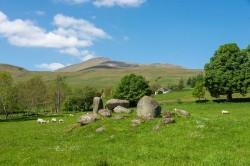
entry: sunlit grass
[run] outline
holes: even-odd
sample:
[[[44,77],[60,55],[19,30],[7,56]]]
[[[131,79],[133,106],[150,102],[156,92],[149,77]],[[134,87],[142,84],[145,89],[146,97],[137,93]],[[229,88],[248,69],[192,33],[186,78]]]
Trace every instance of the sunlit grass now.
[[[36,118],[28,120],[15,120],[7,122],[0,121],[0,133],[1,137],[0,142],[0,165],[96,165],[101,163],[111,165],[212,165],[250,165],[250,132],[249,128],[250,124],[250,103],[217,103],[209,102],[207,103],[163,104],[163,111],[171,110],[175,108],[184,109],[191,113],[191,117],[176,116],[176,123],[169,125],[163,125],[160,118],[148,121],[136,127],[131,127],[131,120],[136,117],[135,111],[122,120],[117,120],[113,118],[105,118],[92,124],[80,127],[77,123],[77,119],[83,113],[78,113],[75,117],[71,117],[64,115],[60,117],[64,119],[64,123],[36,124]],[[103,125],[106,130],[102,133],[97,133],[95,130]],[[222,109],[228,110],[231,114],[225,116],[220,113]],[[160,125],[160,130],[154,131],[152,128],[156,125]],[[47,120],[51,120],[52,117],[42,117]]]

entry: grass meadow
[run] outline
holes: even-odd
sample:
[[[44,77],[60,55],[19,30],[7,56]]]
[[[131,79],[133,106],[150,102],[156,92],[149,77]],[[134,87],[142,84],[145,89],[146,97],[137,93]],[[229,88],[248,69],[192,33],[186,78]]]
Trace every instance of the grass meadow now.
[[[122,120],[117,120],[112,117],[103,119],[91,124],[84,126],[80,126],[77,122],[78,117],[84,113],[76,113],[74,117],[69,116],[66,114],[42,116],[36,116],[28,118],[15,119],[15,117],[7,121],[2,120],[0,123],[0,165],[82,165],[86,166],[105,165],[143,165],[148,166],[153,165],[198,165],[213,166],[220,165],[245,166],[250,165],[250,106],[249,102],[230,103],[224,102],[219,103],[213,102],[199,103],[191,102],[178,104],[179,103],[162,103],[162,111],[171,111],[175,108],[188,110],[191,114],[191,117],[175,116],[176,123],[165,125],[161,123],[161,118],[156,118],[145,122],[135,127],[131,126],[131,120],[136,117],[135,111],[128,115]],[[64,123],[59,123],[37,124],[35,120],[39,117],[49,120],[53,117],[64,119]],[[103,126],[106,130],[98,134],[95,130]],[[220,113],[223,109],[227,110],[231,113],[225,116]],[[160,125],[160,130],[153,130],[154,125]],[[165,95],[166,99],[169,96]]]

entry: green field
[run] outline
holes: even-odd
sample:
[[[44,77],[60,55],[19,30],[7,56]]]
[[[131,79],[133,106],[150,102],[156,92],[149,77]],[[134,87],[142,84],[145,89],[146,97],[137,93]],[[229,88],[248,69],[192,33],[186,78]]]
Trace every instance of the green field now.
[[[84,113],[77,113],[75,117],[71,117],[66,114],[58,115],[52,115],[44,117],[40,116],[18,119],[14,118],[8,121],[1,120],[0,125],[0,133],[1,137],[0,142],[0,165],[87,165],[176,165],[233,165],[250,165],[250,132],[249,128],[250,124],[250,103],[220,103],[209,102],[205,103],[187,103],[179,104],[175,103],[162,105],[164,111],[174,110],[174,108],[185,109],[191,113],[191,117],[176,116],[176,123],[168,125],[161,124],[161,118],[157,118],[146,122],[136,127],[131,127],[131,120],[136,117],[135,111],[122,120],[117,120],[113,118],[104,118],[92,124],[84,126],[78,126],[77,121],[78,117]],[[49,120],[56,116],[64,119],[64,123],[37,124],[35,120],[39,117]],[[106,130],[102,133],[97,133],[95,130],[103,125]],[[230,115],[222,115],[220,111],[223,109],[230,111]],[[151,129],[156,125],[160,125],[160,130],[155,131]]]

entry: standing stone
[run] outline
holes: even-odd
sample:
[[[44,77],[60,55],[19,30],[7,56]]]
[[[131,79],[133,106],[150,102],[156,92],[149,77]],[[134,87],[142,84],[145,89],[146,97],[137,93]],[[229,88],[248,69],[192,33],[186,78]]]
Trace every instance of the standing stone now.
[[[97,114],[100,109],[103,109],[103,102],[101,98],[102,97],[94,97],[93,102],[93,114]]]
[[[137,107],[137,114],[138,116],[143,118],[146,119],[150,119],[160,116],[161,112],[161,108],[157,101],[156,101],[151,98],[147,96],[145,96],[139,100]]]
[[[113,99],[111,99],[107,101],[106,106],[107,109],[113,110],[115,107],[120,106],[127,108],[129,108],[129,101],[125,100]]]

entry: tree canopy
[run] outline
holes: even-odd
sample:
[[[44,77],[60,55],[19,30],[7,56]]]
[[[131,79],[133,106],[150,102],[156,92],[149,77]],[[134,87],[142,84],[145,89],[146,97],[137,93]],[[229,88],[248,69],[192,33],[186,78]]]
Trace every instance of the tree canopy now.
[[[113,94],[114,99],[115,98],[128,100],[129,101],[131,105],[136,105],[137,103],[143,96],[152,94],[151,93],[150,86],[149,87],[149,82],[145,80],[145,78],[139,75],[132,74],[128,75],[127,75],[121,79],[121,81],[116,88]]]
[[[250,69],[249,71],[250,63],[249,54],[247,50],[240,50],[236,43],[231,43],[220,46],[218,50],[215,51],[214,56],[210,58],[210,63],[205,64],[204,71],[205,69],[205,79],[204,77],[205,86],[213,97],[218,97],[221,95],[226,95],[228,100],[232,100],[232,93],[239,93],[243,95],[247,93],[247,88],[249,87],[250,77]]]

